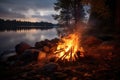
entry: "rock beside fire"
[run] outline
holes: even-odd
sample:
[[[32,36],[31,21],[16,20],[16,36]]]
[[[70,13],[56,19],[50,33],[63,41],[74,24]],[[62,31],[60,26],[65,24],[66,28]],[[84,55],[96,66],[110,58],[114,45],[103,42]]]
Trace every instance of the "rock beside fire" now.
[[[28,49],[24,51],[18,58],[18,62],[23,62],[21,63],[25,65],[34,61],[37,61],[39,53],[39,50],[35,49]]]
[[[22,42],[20,43],[15,46],[15,50],[17,54],[21,54],[26,50],[30,48],[31,48],[31,46],[25,42]]]
[[[24,42],[22,42],[16,45],[15,47],[16,53],[20,54],[18,55],[17,56],[18,59],[17,60],[18,64],[25,64],[25,65],[33,61],[37,61],[35,62],[39,61],[48,60],[46,58],[48,57],[46,56],[52,53],[53,53],[53,50],[54,52],[57,46],[57,42],[60,40],[56,38],[55,39],[49,40],[46,39],[46,40],[38,42],[35,43],[35,47],[33,47],[28,44]]]
[[[0,54],[0,64],[4,65],[4,64],[14,64],[15,61],[17,57],[16,54],[14,50],[7,50],[2,52],[3,52]],[[2,63],[3,63],[3,64]]]
[[[35,48],[40,50],[40,51],[44,52],[48,54],[52,53],[56,50],[58,41],[60,40],[56,38],[55,39],[49,40],[46,39],[46,40],[38,42],[35,43]]]
[[[56,46],[56,43],[58,43],[59,39],[55,38],[56,39],[48,40],[46,38],[46,40],[38,42],[35,43],[35,47],[38,49],[41,49],[45,46],[50,47]]]

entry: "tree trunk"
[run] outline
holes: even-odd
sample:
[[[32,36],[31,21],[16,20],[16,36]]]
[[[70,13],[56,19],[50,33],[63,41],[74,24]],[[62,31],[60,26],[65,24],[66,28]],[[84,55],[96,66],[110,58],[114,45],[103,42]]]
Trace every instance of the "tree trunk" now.
[[[115,22],[116,26],[116,32],[119,33],[120,33],[119,30],[120,32],[120,8],[119,10],[120,6],[120,3],[119,5],[120,1],[120,0],[116,0],[116,13],[114,14],[116,14],[115,18],[116,18]]]
[[[75,28],[77,28],[79,24],[81,17],[81,11],[80,13],[81,9],[81,0],[75,0],[74,3],[74,12],[75,24]]]

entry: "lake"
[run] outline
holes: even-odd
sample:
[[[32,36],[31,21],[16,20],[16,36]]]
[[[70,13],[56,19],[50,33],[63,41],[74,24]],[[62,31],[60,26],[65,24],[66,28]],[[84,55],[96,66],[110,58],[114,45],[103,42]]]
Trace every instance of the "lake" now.
[[[17,44],[21,42],[25,42],[31,45],[32,46],[34,46],[35,43],[39,41],[41,41],[47,39],[52,40],[50,39],[58,38],[58,36],[56,28],[51,28],[53,29],[43,30],[37,29],[23,30],[9,31],[4,31],[0,32],[0,52],[12,49],[14,50],[14,49],[16,45]]]

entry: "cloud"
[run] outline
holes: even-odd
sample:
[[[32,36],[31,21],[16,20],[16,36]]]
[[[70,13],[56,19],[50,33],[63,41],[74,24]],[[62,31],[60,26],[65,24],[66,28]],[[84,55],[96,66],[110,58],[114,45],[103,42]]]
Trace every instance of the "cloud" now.
[[[0,7],[0,17],[3,18],[25,18],[25,16],[21,14],[16,12],[12,12],[11,9],[8,9]]]
[[[0,18],[16,19],[26,20],[33,19],[37,21],[42,21],[44,20],[49,21],[49,20],[53,22],[55,22],[51,16],[51,15],[55,13],[54,8],[53,10],[53,6],[56,0],[0,0]],[[39,17],[34,17],[37,16]]]

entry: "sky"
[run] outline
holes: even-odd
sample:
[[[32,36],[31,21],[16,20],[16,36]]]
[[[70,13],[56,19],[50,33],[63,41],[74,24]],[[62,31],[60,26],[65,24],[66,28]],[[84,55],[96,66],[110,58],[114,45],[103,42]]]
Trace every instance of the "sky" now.
[[[56,12],[54,10],[54,3],[57,1],[55,0],[0,0],[0,18],[5,19],[15,20],[13,19],[24,21],[36,22],[45,21],[55,23],[56,23],[58,22],[54,20],[52,16],[52,14],[56,14]]]

